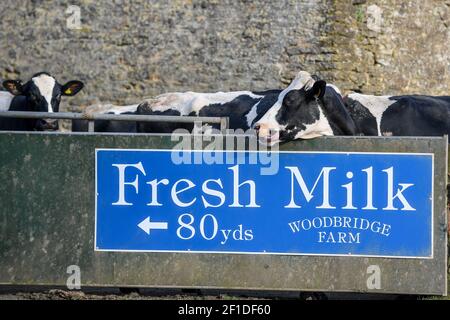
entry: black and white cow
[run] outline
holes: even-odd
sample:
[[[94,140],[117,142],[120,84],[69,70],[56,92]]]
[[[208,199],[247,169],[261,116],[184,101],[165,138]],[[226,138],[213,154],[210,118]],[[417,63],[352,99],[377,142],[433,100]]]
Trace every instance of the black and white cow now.
[[[302,71],[294,79],[288,89],[284,90],[277,89],[264,91],[238,91],[209,93],[187,92],[175,92],[163,94],[154,98],[148,99],[139,104],[134,113],[135,106],[96,105],[86,108],[86,113],[90,114],[107,113],[121,114],[132,113],[140,115],[183,116],[229,117],[229,128],[234,130],[239,129],[245,130],[253,128],[254,124],[263,117],[265,113],[273,107],[277,102],[281,101],[286,93],[295,88],[302,88],[306,83],[314,81],[309,73]],[[180,128],[192,131],[193,123],[178,123],[161,121],[156,123],[149,123],[143,122],[137,123],[136,131],[148,133],[170,133]],[[95,130],[101,132],[135,132],[131,124],[127,125],[123,122],[117,122],[114,126],[111,121],[96,122]],[[73,131],[87,131],[87,121],[74,122]],[[211,126],[218,129],[218,125]]]
[[[217,117],[230,117],[229,128],[246,130],[251,128],[283,96],[286,90],[275,89],[263,91],[238,91],[209,93],[187,92],[177,92],[167,93],[145,100],[138,105],[120,106],[109,104],[98,104],[87,107],[85,111],[86,115],[101,114],[127,114],[171,116],[194,116]],[[157,122],[141,122],[137,123],[113,121],[101,121],[95,120],[95,132],[129,132],[152,133],[170,133],[180,128],[192,131],[193,127],[192,123]],[[301,88],[309,81],[313,81],[310,74],[302,70],[293,81],[289,89],[297,87]],[[73,121],[72,131],[88,131],[88,122],[84,120]],[[218,125],[211,126],[218,129]]]
[[[192,92],[176,92],[163,94],[151,99],[147,99],[138,105],[120,106],[109,104],[100,104],[88,106],[84,112],[88,116],[96,114],[113,114],[117,115],[124,114],[178,116],[230,117],[230,128],[246,130],[263,115],[263,113],[273,105],[277,95],[282,90],[270,90],[262,92],[239,91],[231,92],[202,93]],[[193,123],[155,122],[133,122],[95,120],[95,132],[129,132],[152,133],[170,133],[181,128],[191,131],[193,127]],[[88,131],[88,120],[77,120],[72,122],[72,131]]]
[[[350,113],[359,133],[363,135],[390,136],[442,136],[450,133],[450,96],[402,95],[404,96],[381,96],[365,95],[357,93],[353,93],[344,98],[345,105]]]
[[[151,99],[146,99],[138,105],[120,106],[109,104],[100,104],[88,106],[84,112],[88,117],[95,114],[113,114],[117,115],[124,114],[171,116],[194,116],[217,117],[230,117],[230,129],[238,129],[247,130],[272,106],[281,90],[269,90],[260,92],[242,91],[208,93],[186,92],[176,92],[163,94]],[[95,132],[128,132],[151,133],[170,133],[177,129],[184,129],[192,131],[194,123],[158,122],[133,122],[95,120]],[[88,131],[88,120],[75,120],[72,124],[72,131]],[[218,124],[209,126],[218,129]]]
[[[300,72],[293,81],[287,90],[250,91],[219,92],[213,93],[183,92],[167,93],[145,101],[140,104],[137,109],[137,114],[153,115],[184,116],[228,117],[229,117],[229,128],[234,130],[239,129],[245,130],[250,129],[270,110],[280,101],[282,101],[286,92],[294,88],[301,88],[309,81],[313,81],[308,72]],[[172,132],[176,129],[181,128],[191,131],[193,127],[192,123],[181,124],[179,123],[138,123],[138,132],[150,132],[154,133],[161,132]]]
[[[281,90],[268,90],[259,92],[245,91],[220,92],[212,93],[185,92],[179,93],[167,93],[145,101],[140,104],[137,109],[137,114],[144,115],[183,116],[218,117],[229,117],[229,128],[234,130],[238,129],[247,130],[274,104]],[[138,132],[147,132],[152,133],[161,132],[168,133],[180,128],[191,131],[193,128],[193,123],[170,123],[166,122],[156,123],[146,123],[142,122],[138,124]],[[212,125],[211,127],[218,129],[217,125]]]
[[[274,144],[278,142],[287,141],[298,139],[309,139],[325,135],[352,135],[356,134],[356,128],[348,113],[345,108],[340,91],[333,85],[327,84],[323,81],[313,77],[307,72],[301,71],[297,77],[291,83],[279,96],[277,101],[254,126],[261,140],[269,144]],[[298,81],[299,77],[303,81]]]
[[[84,112],[88,117],[97,114],[110,114],[119,115],[136,114],[138,104],[121,106],[110,104],[95,104],[85,108]],[[98,120],[94,120],[94,128],[95,132],[114,132],[133,133],[137,132],[137,123],[134,121],[118,121]],[[88,132],[88,120],[72,120],[72,132]]]
[[[57,80],[47,72],[41,72],[34,75],[29,81],[24,84],[19,80],[7,80],[3,82],[4,88],[8,91],[0,91],[0,111],[24,111],[47,112],[58,112],[61,99],[61,96],[73,96],[79,92],[83,87],[82,81],[70,81],[63,85],[57,82]],[[58,130],[58,120],[23,119],[15,118],[0,118],[0,130],[25,131],[31,131],[36,130],[40,131],[47,130]]]
[[[285,94],[255,125],[261,140],[271,144],[298,139],[309,139],[321,136],[354,135],[385,136],[442,136],[450,133],[450,96],[437,97],[413,95],[397,96],[376,96],[364,95],[355,93],[343,98],[335,86],[327,85],[325,81],[312,79],[300,88],[288,88]]]

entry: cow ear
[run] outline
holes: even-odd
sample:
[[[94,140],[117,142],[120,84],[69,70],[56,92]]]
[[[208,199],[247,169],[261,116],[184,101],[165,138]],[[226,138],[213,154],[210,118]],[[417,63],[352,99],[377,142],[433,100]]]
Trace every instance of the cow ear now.
[[[67,82],[66,84],[62,86],[62,94],[66,96],[73,96],[77,94],[84,86],[83,82],[74,80]]]
[[[320,99],[324,96],[326,88],[326,82],[323,80],[319,80],[317,81],[316,81],[311,89],[307,91],[307,94],[310,99]]]
[[[7,91],[16,96],[19,95],[23,94],[23,90],[22,81],[20,80],[6,80],[3,82],[3,86]]]

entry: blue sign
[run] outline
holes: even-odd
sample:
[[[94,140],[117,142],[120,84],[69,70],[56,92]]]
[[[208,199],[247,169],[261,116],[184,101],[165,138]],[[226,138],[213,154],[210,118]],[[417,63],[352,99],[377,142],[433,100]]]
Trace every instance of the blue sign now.
[[[188,252],[302,255],[342,255],[417,258],[433,258],[433,154],[384,153],[294,152],[273,153],[271,161],[276,164],[276,170],[269,174],[264,174],[261,164],[263,153],[224,151],[218,152],[195,151],[98,149],[96,153],[96,222],[95,249],[99,251]]]

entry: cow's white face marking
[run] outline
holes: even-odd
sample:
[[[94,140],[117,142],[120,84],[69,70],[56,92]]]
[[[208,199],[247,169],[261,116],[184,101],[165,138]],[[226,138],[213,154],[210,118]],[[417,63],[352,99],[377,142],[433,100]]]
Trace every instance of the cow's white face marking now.
[[[53,94],[53,90],[55,86],[56,82],[54,78],[45,74],[42,74],[38,76],[33,78],[32,79],[32,80],[46,101],[48,105],[48,112],[53,112],[53,108],[51,103]]]
[[[306,124],[304,130],[300,131],[295,135],[294,139],[310,139],[322,136],[333,136],[333,131],[330,125],[328,120],[319,106],[319,113],[320,115],[318,120],[311,124]]]
[[[245,95],[255,99],[261,99],[263,96],[255,94],[249,91],[234,91],[232,92],[200,93],[196,92],[179,92],[163,94],[151,99],[147,99],[148,106],[152,111],[161,112],[172,110],[178,111],[182,115],[188,115],[193,112],[197,114],[205,107],[212,104],[222,104],[230,102],[240,96]]]
[[[283,104],[283,100],[287,93],[293,90],[297,90],[305,88],[305,90],[310,89],[313,85],[315,81],[308,72],[304,71],[300,71],[295,78],[287,88],[281,92],[279,96],[277,101],[255,125],[259,127],[259,135],[263,140],[265,139],[272,142],[270,143],[274,145],[277,141],[273,142],[279,136],[278,132],[283,129],[276,119],[276,117]]]
[[[362,105],[375,117],[377,125],[377,132],[378,136],[382,136],[381,129],[381,122],[383,114],[387,109],[390,106],[397,101],[388,99],[392,96],[381,96],[365,95],[357,93],[353,93],[348,95],[348,97],[358,102]]]
[[[14,97],[15,96],[10,93],[6,91],[0,91],[0,111],[8,111],[12,100],[13,100]]]

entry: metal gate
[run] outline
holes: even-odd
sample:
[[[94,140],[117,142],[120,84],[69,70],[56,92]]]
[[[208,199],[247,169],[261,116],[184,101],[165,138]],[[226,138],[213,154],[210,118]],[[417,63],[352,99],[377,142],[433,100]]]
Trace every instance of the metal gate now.
[[[0,132],[0,284],[65,285],[68,277],[68,268],[75,265],[81,270],[81,286],[212,288],[255,290],[276,290],[398,293],[447,295],[447,220],[446,201],[447,169],[447,138],[435,138],[333,137],[287,143],[281,146],[280,152],[297,152],[323,154],[337,153],[342,154],[388,154],[430,155],[432,160],[431,239],[430,255],[411,257],[395,256],[395,250],[388,256],[365,254],[316,254],[309,252],[301,254],[285,254],[277,252],[262,254],[231,252],[156,252],[117,250],[99,250],[95,246],[96,220],[96,165],[95,161],[96,149],[171,150],[179,143],[169,135],[147,135],[76,133]],[[412,246],[420,241],[420,233],[406,234],[399,241]],[[426,178],[426,172],[413,172],[415,176]]]

